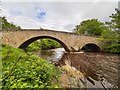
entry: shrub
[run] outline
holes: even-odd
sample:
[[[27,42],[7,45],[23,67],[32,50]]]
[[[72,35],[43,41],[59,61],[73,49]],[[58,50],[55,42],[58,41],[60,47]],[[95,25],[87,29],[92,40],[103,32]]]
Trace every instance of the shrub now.
[[[9,46],[3,45],[2,48],[2,52],[1,51],[0,53],[2,53],[2,70],[3,70],[2,75],[2,86],[3,90],[5,88],[48,88],[59,87],[58,83],[57,85],[58,79],[56,78],[58,78],[60,74],[60,70],[53,65],[48,63],[47,61],[34,55],[29,55],[31,54],[26,53],[22,50],[21,49],[13,48]]]
[[[120,44],[112,44],[107,47],[105,47],[104,51],[109,53],[113,53],[120,54]]]

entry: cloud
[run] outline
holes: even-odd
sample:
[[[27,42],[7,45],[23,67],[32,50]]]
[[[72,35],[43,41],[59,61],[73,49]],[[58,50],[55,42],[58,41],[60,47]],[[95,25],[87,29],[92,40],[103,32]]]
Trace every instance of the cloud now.
[[[16,16],[22,15],[22,12],[21,12],[17,10],[15,10],[11,11],[12,14]]]
[[[88,19],[97,18],[102,21],[108,21],[110,20],[109,15],[110,15],[116,11],[113,9],[117,8],[118,4],[117,2],[107,2],[108,0],[105,2],[101,2],[104,0],[97,0],[94,2],[38,2],[2,2],[2,15],[7,17],[7,18],[9,21],[21,26],[23,28],[40,28],[40,27],[44,28],[60,30],[67,31],[71,32],[75,26],[81,22],[82,21]],[[18,1],[20,0],[16,0]],[[115,1],[117,0],[113,0]]]

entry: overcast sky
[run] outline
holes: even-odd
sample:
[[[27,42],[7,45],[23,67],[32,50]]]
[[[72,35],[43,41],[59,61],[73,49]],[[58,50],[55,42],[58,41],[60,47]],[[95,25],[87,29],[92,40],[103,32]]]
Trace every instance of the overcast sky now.
[[[40,26],[42,28],[55,30],[66,31],[71,32],[75,27],[77,25],[82,21],[85,20],[95,18],[101,21],[105,22],[110,20],[109,16],[113,13],[115,13],[115,8],[118,8],[118,1],[120,0],[68,0],[62,0],[58,2],[58,0],[20,0],[2,0],[2,16],[5,16],[8,20],[8,21],[20,26],[23,28],[38,28],[39,30]]]

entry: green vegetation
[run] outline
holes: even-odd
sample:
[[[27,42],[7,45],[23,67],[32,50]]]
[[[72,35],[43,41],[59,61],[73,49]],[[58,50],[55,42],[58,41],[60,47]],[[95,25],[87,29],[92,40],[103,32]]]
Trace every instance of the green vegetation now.
[[[103,30],[104,30],[107,28],[103,25],[105,24],[99,21],[97,20],[99,19],[92,19],[90,20],[86,20],[81,22],[79,26],[78,24],[74,30],[74,32],[81,35],[81,34],[93,36],[100,36]]]
[[[42,59],[42,58],[36,56],[29,53],[25,53],[23,50],[11,47],[6,45],[2,45],[2,52],[0,50],[0,54],[2,53],[2,83],[2,87],[3,89],[8,88],[56,88],[61,87],[58,84],[58,78],[60,74],[60,70],[53,65],[48,63],[47,61]]]
[[[105,44],[104,47],[105,52],[112,53],[116,53],[120,54],[120,10],[119,9],[115,9],[116,13],[111,15],[111,17],[110,15],[111,21],[110,22],[106,22],[106,26],[110,29],[108,31],[104,31],[101,36],[102,37],[100,37]]]
[[[107,31],[103,31],[101,36],[99,37],[102,42],[104,43],[103,47],[105,52],[110,53],[120,53],[120,48],[119,37],[120,37],[118,33],[117,32],[113,30],[114,31],[110,30],[105,30]]]
[[[79,24],[81,25],[77,25],[74,30],[75,33],[80,35],[84,35],[97,36],[104,44],[103,46],[104,52],[111,53],[120,53],[120,11],[119,9],[115,9],[116,13],[111,15],[111,17],[110,15],[111,21],[109,22],[101,22],[96,19],[92,19],[83,21]]]
[[[52,49],[62,47],[58,42],[51,39],[40,39],[39,41],[35,41],[29,45],[26,49],[26,51],[36,51],[41,50]]]
[[[9,23],[5,17],[0,17],[0,22],[2,22],[2,30],[5,31],[10,31],[17,30],[21,30],[21,27],[13,24],[14,23]]]

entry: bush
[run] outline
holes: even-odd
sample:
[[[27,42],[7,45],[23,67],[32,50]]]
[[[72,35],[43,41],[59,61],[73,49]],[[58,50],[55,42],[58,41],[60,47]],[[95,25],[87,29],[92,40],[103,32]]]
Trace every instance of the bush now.
[[[120,44],[112,44],[110,45],[104,49],[105,52],[112,53],[120,54]]]
[[[41,48],[42,50],[51,49],[62,47],[61,46],[58,42],[51,39],[42,39],[40,45],[41,43]]]
[[[26,49],[26,51],[35,51],[42,50],[51,49],[58,48],[62,47],[58,42],[51,39],[42,39],[39,41],[35,41],[29,45]]]
[[[39,51],[41,48],[41,43],[39,41],[35,41],[29,45],[25,50],[29,52],[34,51]]]
[[[2,48],[2,52],[1,51],[0,53],[2,53],[2,70],[3,70],[2,75],[2,87],[3,89],[8,88],[48,88],[59,87],[59,85],[57,85],[58,79],[56,78],[58,78],[60,74],[60,70],[53,65],[48,63],[47,61],[34,55],[31,55],[26,53],[22,50],[21,49],[13,48],[9,46],[3,45]]]

